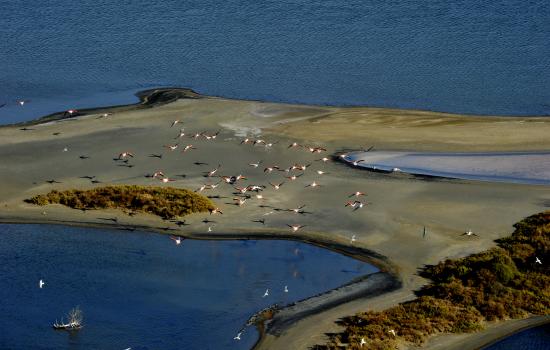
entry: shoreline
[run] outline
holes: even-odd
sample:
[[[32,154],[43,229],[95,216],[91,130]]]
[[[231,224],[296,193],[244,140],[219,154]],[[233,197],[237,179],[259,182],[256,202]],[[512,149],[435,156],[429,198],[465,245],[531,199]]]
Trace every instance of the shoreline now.
[[[457,128],[471,130],[473,140],[497,124],[515,130],[521,117],[472,117],[417,111],[346,108],[330,108],[221,99],[207,97],[149,101],[145,95],[139,104],[82,110],[85,114],[73,117],[70,124],[41,119],[34,121],[32,132],[14,132],[17,125],[0,126],[0,155],[6,162],[0,166],[0,175],[7,183],[1,189],[0,222],[23,223],[71,224],[83,226],[114,227],[98,220],[93,214],[118,215],[124,220],[120,230],[138,229],[186,236],[197,239],[293,239],[312,244],[325,240],[329,245],[342,246],[352,257],[358,253],[349,250],[351,233],[357,233],[357,245],[387,260],[377,259],[376,267],[384,266],[402,281],[402,288],[376,296],[356,299],[300,319],[275,337],[267,333],[254,348],[261,349],[305,348],[322,340],[323,334],[338,328],[332,321],[360,310],[390,306],[406,300],[427,281],[415,275],[418,266],[437,262],[448,257],[460,257],[488,248],[519,219],[550,205],[550,192],[543,186],[452,180],[420,181],[414,177],[358,172],[338,162],[326,163],[327,174],[319,178],[324,187],[320,191],[282,192],[266,191],[272,206],[307,204],[313,216],[287,218],[278,213],[268,217],[269,225],[251,228],[244,224],[268,211],[247,204],[242,210],[221,200],[216,200],[227,213],[220,218],[223,229],[207,235],[205,226],[193,221],[201,216],[189,215],[190,225],[178,230],[172,223],[143,216],[129,217],[113,211],[80,212],[53,205],[46,208],[35,208],[22,203],[22,199],[54,189],[89,188],[91,184],[79,178],[85,175],[98,175],[103,184],[150,184],[152,180],[144,179],[143,175],[160,168],[170,175],[184,172],[188,175],[173,184],[192,189],[204,183],[203,168],[194,166],[192,161],[205,159],[163,152],[165,161],[146,157],[162,148],[162,144],[172,140],[176,131],[169,126],[180,115],[187,130],[222,131],[219,141],[225,144],[200,142],[198,147],[209,155],[232,160],[231,164],[224,164],[223,175],[238,174],[247,163],[260,159],[283,165],[289,161],[320,166],[308,152],[287,151],[285,146],[292,141],[325,146],[332,155],[343,149],[356,149],[372,136],[376,149],[424,149],[445,151],[458,145],[465,150],[537,150],[550,148],[546,132],[550,122],[536,117],[523,125],[527,128],[514,139],[500,134],[479,145],[457,139],[453,132]],[[257,148],[239,146],[241,129],[245,135],[259,135],[282,145],[273,147],[290,154],[282,155]],[[374,206],[355,214],[342,205],[350,192],[363,189],[367,191]],[[138,153],[135,169],[117,167],[111,160],[115,151],[123,151],[122,146]],[[459,237],[466,224],[482,234],[474,245]],[[309,230],[290,235],[285,227],[289,223],[307,223]],[[255,181],[267,181],[262,171],[247,170]],[[113,111],[110,118],[79,118]],[[418,239],[423,225],[428,227],[428,240]],[[60,180],[61,184],[51,186],[43,182],[49,179]],[[284,186],[303,187],[307,182],[302,181]],[[50,165],[61,162],[67,166],[58,170]],[[78,160],[80,154],[91,155],[90,160]],[[342,202],[331,206],[335,199],[341,198]],[[60,152],[68,144],[70,152]],[[347,122],[358,126],[352,131]],[[516,203],[513,207],[505,204],[512,200]]]
[[[459,116],[469,118],[539,118],[550,117],[550,115],[531,115],[527,114],[503,115],[474,114],[424,109],[411,109],[396,107],[387,107],[364,105],[343,105],[303,104],[292,102],[260,100],[233,98],[215,95],[208,95],[197,92],[190,88],[184,87],[159,87],[148,89],[140,90],[133,94],[139,101],[135,103],[94,107],[87,107],[79,109],[77,114],[70,116],[66,116],[66,111],[59,111],[44,115],[31,120],[7,124],[0,124],[0,128],[7,127],[21,127],[39,125],[45,123],[71,119],[92,114],[129,111],[144,108],[149,108],[161,106],[181,99],[225,99],[229,100],[262,103],[287,105],[291,106],[303,106],[323,108],[353,109],[362,108],[384,112],[394,110],[412,113],[418,113],[435,114],[443,116]]]

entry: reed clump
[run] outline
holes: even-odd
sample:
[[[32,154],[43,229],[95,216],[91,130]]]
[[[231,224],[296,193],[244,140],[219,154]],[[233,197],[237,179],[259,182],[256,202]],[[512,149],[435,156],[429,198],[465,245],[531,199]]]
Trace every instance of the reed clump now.
[[[400,341],[418,345],[422,344],[429,335],[445,332],[455,333],[472,332],[483,328],[483,322],[515,318],[523,318],[529,315],[546,315],[550,313],[550,270],[548,266],[550,239],[550,211],[528,217],[514,225],[515,229],[511,236],[497,240],[497,247],[460,259],[443,261],[438,264],[424,267],[420,274],[433,282],[416,292],[418,298],[380,312],[366,311],[343,319],[338,323],[346,328],[343,332],[330,335],[328,344],[315,346],[314,349],[360,349],[362,338],[366,343],[363,348],[379,350],[388,349],[395,349]],[[543,264],[537,263],[537,258],[541,260]]]
[[[91,209],[121,209],[130,211],[150,213],[167,219],[199,212],[204,212],[214,209],[214,204],[206,197],[185,189],[165,187],[130,185],[119,185],[99,187],[87,190],[74,190],[59,191],[55,190],[43,195],[38,195],[24,201],[25,202],[38,205],[61,204],[76,209],[86,210]]]

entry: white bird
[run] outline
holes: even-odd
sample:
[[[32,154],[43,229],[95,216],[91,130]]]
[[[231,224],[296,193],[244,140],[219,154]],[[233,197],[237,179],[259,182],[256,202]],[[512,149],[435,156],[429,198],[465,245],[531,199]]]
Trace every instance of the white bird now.
[[[39,281],[39,288],[42,289],[45,284],[45,283],[41,278]]]
[[[360,163],[365,161],[361,159],[362,160],[356,160],[351,163],[355,166],[358,166],[359,162]]]
[[[310,184],[305,186],[306,188],[309,187],[316,188],[314,187],[318,187],[322,186],[320,185],[314,181]]]
[[[177,120],[174,120],[171,125],[170,127],[172,127],[179,123],[181,121]]]
[[[178,236],[170,236],[170,238],[174,241],[176,245],[180,245],[182,242],[182,237]]]
[[[469,229],[461,235],[465,236],[463,235],[470,236],[478,236],[478,235],[474,233],[471,229]]]
[[[299,212],[300,214],[301,210],[307,205],[301,205],[301,206],[296,208],[288,209],[288,211],[291,211],[298,214]]]
[[[269,289],[266,289],[265,293],[264,293],[263,297],[267,297],[269,294]]]
[[[239,332],[233,339],[238,341],[241,340],[241,336],[242,332]]]
[[[165,145],[164,147],[168,148],[169,150],[173,151],[177,149],[179,145],[177,142],[176,144],[172,145]]]
[[[260,165],[262,161],[258,161],[257,163],[249,163],[248,165],[254,168],[256,168]]]
[[[393,335],[395,338],[396,334],[396,333],[394,329],[391,329],[387,332]]]
[[[318,161],[326,162],[330,160],[328,157],[324,157],[320,159],[315,160]]]
[[[174,139],[176,139],[181,138],[185,136],[184,128],[183,127],[180,131],[179,135]]]
[[[542,264],[541,260],[537,257],[536,256],[536,261],[535,262],[539,264]]]
[[[351,243],[354,243],[356,240],[356,236],[354,233],[351,238]]]
[[[209,226],[207,230],[207,232],[212,232],[212,226]]]
[[[163,178],[158,180],[162,181],[161,182],[165,183],[177,181],[174,179],[167,178]]]
[[[360,347],[364,347],[362,346],[366,344],[365,338],[361,338],[360,345]]]
[[[321,170],[317,170],[317,173],[320,175],[327,174],[327,172]]]
[[[291,228],[293,232],[297,232],[300,229],[306,226],[307,225],[291,225],[287,224],[287,226]]]
[[[64,147],[63,152],[67,152],[68,151],[68,147]]]
[[[284,292],[287,293],[289,292],[288,288],[289,287],[285,285],[284,288]]]

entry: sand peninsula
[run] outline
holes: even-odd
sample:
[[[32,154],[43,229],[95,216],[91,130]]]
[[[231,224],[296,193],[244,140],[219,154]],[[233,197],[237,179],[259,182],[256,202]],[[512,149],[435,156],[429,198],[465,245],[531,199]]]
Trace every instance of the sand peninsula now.
[[[414,292],[429,282],[417,273],[422,266],[481,252],[495,246],[494,240],[510,234],[514,223],[550,207],[550,190],[548,186],[416,177],[398,173],[390,174],[364,171],[333,160],[323,162],[318,159],[374,146],[374,151],[485,152],[549,151],[550,117],[531,117],[467,116],[433,112],[361,107],[333,107],[296,105],[234,100],[199,95],[189,89],[159,89],[141,92],[139,104],[83,110],[69,119],[65,113],[58,113],[36,121],[0,128],[0,223],[50,223],[93,226],[113,225],[120,228],[150,230],[202,239],[294,239],[331,248],[376,264],[388,283],[381,289],[374,288],[367,278],[354,294],[343,292],[330,306],[321,302],[300,317],[289,311],[288,322],[280,322],[281,327],[268,327],[256,349],[303,349],[329,341],[325,334],[343,331],[336,321],[361,311],[380,311],[415,298]],[[219,178],[206,176],[220,165],[217,175],[232,176],[245,175],[247,180],[234,185],[266,185],[262,200],[253,196],[240,206],[233,201],[235,188],[222,183],[218,188],[202,191],[223,211],[223,215],[195,214],[185,216],[186,226],[144,213],[129,216],[118,210],[76,210],[60,205],[36,206],[23,200],[55,190],[89,189],[99,186],[118,185],[167,186],[195,190],[206,184],[218,184]],[[443,334],[428,339],[425,348],[477,348],[527,326],[549,320],[530,317],[526,320],[500,322],[489,326],[486,331],[456,335]],[[296,164],[309,165],[296,180],[285,178],[293,173],[263,171],[274,164],[282,169]],[[367,207],[355,211],[344,205],[355,191],[366,192]],[[305,147],[287,147],[294,142],[314,148],[321,147],[327,150],[313,154]],[[160,170],[171,180],[164,184],[150,175]],[[136,155],[124,163],[113,160],[125,151]],[[307,215],[285,210],[303,206]],[[293,233],[287,225],[307,225]],[[242,141],[246,138],[266,141],[255,144]],[[479,236],[461,236],[469,228]],[[117,218],[116,222],[101,220],[107,216]],[[278,184],[285,181],[277,191],[269,183]],[[179,147],[173,151],[166,147],[177,143]],[[196,149],[180,152],[192,144]],[[314,181],[321,187],[306,187]],[[253,221],[265,218],[265,225]],[[178,137],[183,126],[186,136]],[[258,168],[248,165],[262,161]],[[204,224],[204,218],[217,222]]]

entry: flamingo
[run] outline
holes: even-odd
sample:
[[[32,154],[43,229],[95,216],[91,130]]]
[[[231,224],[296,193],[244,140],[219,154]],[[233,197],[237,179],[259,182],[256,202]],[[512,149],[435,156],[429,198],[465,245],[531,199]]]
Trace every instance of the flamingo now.
[[[278,170],[280,169],[279,166],[274,165],[274,166],[267,167],[264,169],[264,173],[271,173],[274,169]]]
[[[176,124],[180,123],[180,121],[178,120],[174,120],[171,125],[170,128],[174,127]]]
[[[320,147],[308,147],[308,150],[312,153],[320,153],[324,151],[328,151],[324,148]]]
[[[176,137],[174,138],[176,139],[181,138],[185,136],[184,128],[183,127],[180,131],[179,135]]]
[[[163,147],[167,148],[171,151],[173,151],[177,149],[179,145],[177,142],[176,144],[172,145],[166,145]]]
[[[320,175],[329,174],[327,172],[319,170],[315,171]]]
[[[182,152],[186,152],[191,149],[191,150],[195,150],[196,148],[191,144],[186,146],[185,147]]]
[[[177,180],[173,179],[172,179],[164,177],[165,178],[159,179],[159,180],[164,183],[173,182]]]
[[[220,169],[221,165],[220,163],[218,166],[218,167],[213,170],[209,172],[208,171],[207,177],[211,177]]]
[[[358,166],[359,162],[360,163],[365,161],[361,159],[362,160],[356,160],[351,163],[355,166]]]
[[[301,147],[301,145],[300,145],[296,142],[294,142],[287,147],[288,148],[292,148]]]
[[[118,157],[118,159],[125,159],[129,157],[134,157],[134,154],[130,152],[126,151],[121,153],[120,153]]]
[[[275,190],[279,190],[280,188],[284,183],[284,181],[278,184],[274,184],[270,182],[269,183]]]
[[[366,194],[362,192],[358,191],[357,191],[353,193],[348,196],[348,198],[354,197],[365,196]]]
[[[154,178],[160,177],[164,177],[165,176],[163,172],[159,170],[159,171],[154,172],[152,176]]]
[[[240,206],[244,205],[245,201],[246,203],[247,198],[242,198],[236,197],[232,200],[236,201],[236,205]]]
[[[315,187],[320,187],[321,185],[317,183],[315,182],[317,181],[313,181],[312,183],[305,186],[306,188],[308,187],[317,188]]]
[[[297,178],[302,176],[304,174],[298,174],[300,175],[285,176],[285,178],[290,179],[292,181],[296,180]]]
[[[217,208],[211,209],[209,209],[209,211],[211,215],[214,214],[223,214],[223,213],[220,209],[216,207]]]

